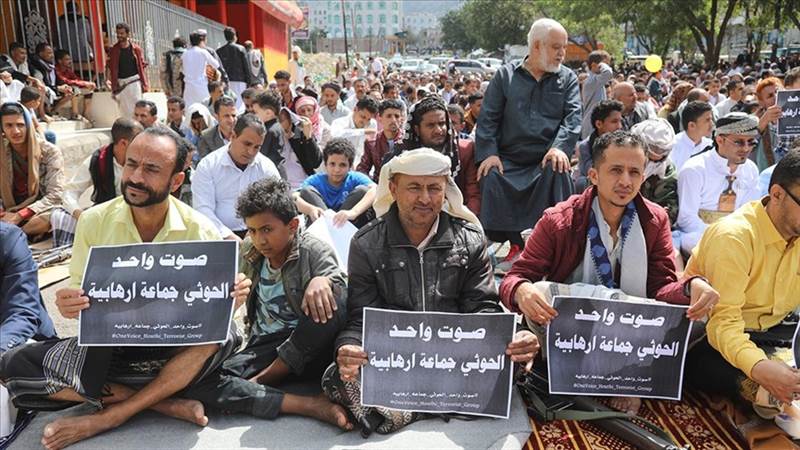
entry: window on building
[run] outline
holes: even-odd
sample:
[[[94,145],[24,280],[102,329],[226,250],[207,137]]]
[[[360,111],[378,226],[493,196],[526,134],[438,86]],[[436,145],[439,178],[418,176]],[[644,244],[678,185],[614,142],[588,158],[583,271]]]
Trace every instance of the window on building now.
[[[363,16],[359,15],[357,15],[356,18],[356,22],[358,23],[362,23]]]
[[[367,23],[373,23],[373,15],[369,14],[371,15],[367,15]]]
[[[398,17],[397,15],[393,15],[393,23],[396,24],[398,23]]]
[[[386,4],[385,1],[380,1],[379,4],[379,9],[384,9],[386,8]]]
[[[340,21],[340,19],[338,15],[334,15],[333,18],[333,23],[338,25]]]
[[[366,3],[367,9],[371,10],[373,7],[373,2],[371,1],[369,1]]]
[[[384,24],[386,23],[386,16],[383,14],[382,13],[379,17],[379,23]]]

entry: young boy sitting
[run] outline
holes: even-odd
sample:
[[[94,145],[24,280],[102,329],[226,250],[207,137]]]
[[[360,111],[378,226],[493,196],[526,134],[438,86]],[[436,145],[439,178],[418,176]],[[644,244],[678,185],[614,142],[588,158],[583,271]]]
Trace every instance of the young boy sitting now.
[[[38,111],[40,111],[41,102],[41,93],[37,88],[29,86],[25,86],[20,93],[20,102],[29,112],[37,134],[44,138],[52,144],[56,144],[56,136],[54,132],[45,128],[38,120]]]
[[[248,233],[240,248],[239,270],[252,280],[253,287],[247,300],[245,324],[247,336],[245,348],[224,362],[221,369],[192,389],[192,397],[211,407],[233,413],[244,413],[272,420],[280,414],[296,414],[315,418],[345,429],[352,428],[343,409],[323,396],[301,396],[284,392],[276,386],[289,381],[314,381],[317,386],[323,372],[332,361],[334,340],[346,321],[346,281],[332,249],[314,236],[299,231],[299,217],[287,184],[284,180],[270,178],[252,183],[239,197],[236,208],[238,215],[244,219]]]
[[[329,209],[336,212],[332,220],[336,226],[341,226],[346,221],[350,221],[359,228],[366,224],[371,218],[370,210],[376,193],[376,185],[368,176],[353,170],[355,150],[351,142],[344,138],[336,138],[330,140],[323,151],[323,157],[325,168],[325,173],[319,173],[308,177],[294,195],[298,209],[308,217],[312,222]]]

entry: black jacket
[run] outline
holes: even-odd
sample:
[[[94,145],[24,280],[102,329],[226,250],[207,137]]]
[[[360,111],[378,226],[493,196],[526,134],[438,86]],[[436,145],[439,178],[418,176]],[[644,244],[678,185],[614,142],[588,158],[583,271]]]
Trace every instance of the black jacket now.
[[[313,175],[322,162],[323,158],[322,152],[319,147],[316,141],[313,137],[306,139],[300,127],[295,127],[293,136],[289,138],[289,142],[300,164],[308,176]]]
[[[219,126],[218,124],[213,127],[208,128],[202,132],[198,139],[197,145],[197,149],[200,159],[203,158],[209,154],[225,145],[225,143],[219,132]]]
[[[289,137],[289,142],[300,164],[308,176],[312,175],[322,162],[322,153],[315,139],[314,138],[306,139],[303,135],[300,127],[295,127],[293,136]],[[283,153],[283,149],[286,137],[285,133],[278,119],[276,118],[269,121],[264,124],[267,131],[260,151],[271,160],[277,167],[282,178],[286,178]]]
[[[114,174],[114,166],[113,143],[96,150],[91,156],[89,169],[94,189],[91,198],[95,205],[103,203],[116,197],[116,182]]]
[[[281,176],[285,178],[285,175],[282,166],[283,159],[282,152],[285,137],[283,129],[278,119],[275,118],[264,123],[266,129],[266,133],[260,152],[271,160],[279,170],[281,172]]]
[[[55,91],[58,84],[58,78],[53,71],[53,79],[49,79],[47,75],[51,72],[48,64],[37,55],[32,55],[28,60],[29,68],[31,72],[31,75],[42,80],[47,87]]]
[[[356,233],[351,242],[348,260],[348,283],[347,324],[336,340],[335,349],[347,344],[361,345],[363,307],[370,307],[396,310],[470,313],[502,311],[484,236],[480,228],[464,220],[440,212],[437,232],[428,245],[420,252],[408,239],[399,221],[397,205],[393,204],[388,213],[372,221]]]
[[[252,83],[252,78],[247,59],[246,51],[244,47],[234,42],[230,42],[217,49],[217,54],[227,74],[229,81],[240,82],[244,82],[249,87]]]

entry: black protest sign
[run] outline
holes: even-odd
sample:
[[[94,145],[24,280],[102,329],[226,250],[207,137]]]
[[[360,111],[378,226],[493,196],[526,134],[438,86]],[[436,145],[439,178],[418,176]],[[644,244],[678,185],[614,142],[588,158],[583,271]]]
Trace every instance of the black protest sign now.
[[[781,116],[778,120],[777,127],[777,135],[784,136],[800,135],[800,90],[777,91],[777,105],[781,107],[782,112]]]
[[[238,245],[232,241],[198,241],[192,242],[157,243],[91,247],[82,282],[82,290],[90,300],[90,307],[80,313],[79,344],[95,346],[147,346],[192,345],[221,342],[226,339],[233,312],[233,293],[238,261]]]
[[[364,406],[381,406],[393,409],[439,413],[449,412],[484,416],[509,418],[513,364],[505,351],[515,332],[515,315],[502,313],[492,314],[466,314],[398,311],[365,308],[363,315],[363,346],[370,362],[361,369],[361,401]]]
[[[681,396],[684,363],[691,325],[686,316],[686,307],[667,304],[556,296],[553,305],[559,314],[547,327],[547,358],[550,392],[554,394],[579,394],[647,397],[679,400]]]

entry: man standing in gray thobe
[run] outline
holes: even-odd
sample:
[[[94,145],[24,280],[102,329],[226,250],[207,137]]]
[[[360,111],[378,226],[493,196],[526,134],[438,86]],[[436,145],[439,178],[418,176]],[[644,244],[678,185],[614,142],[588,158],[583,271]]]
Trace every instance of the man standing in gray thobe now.
[[[612,69],[608,64],[610,60],[610,56],[605,50],[595,50],[588,55],[587,65],[589,70],[589,74],[583,85],[581,92],[582,96],[583,110],[583,117],[581,131],[581,139],[587,139],[595,129],[591,121],[591,114],[594,107],[602,101],[606,99],[606,85],[612,78],[614,74]]]
[[[512,245],[508,260],[513,259],[524,245],[520,232],[535,225],[545,209],[567,198],[574,189],[569,175],[570,159],[581,131],[581,102],[578,79],[574,71],[560,64],[565,56],[568,35],[562,25],[552,19],[539,19],[533,23],[528,35],[529,54],[523,61],[506,65],[499,70],[490,83],[486,92],[476,131],[475,159],[479,164],[478,177],[481,182],[482,205],[480,217],[488,238],[497,242],[510,241]]]

